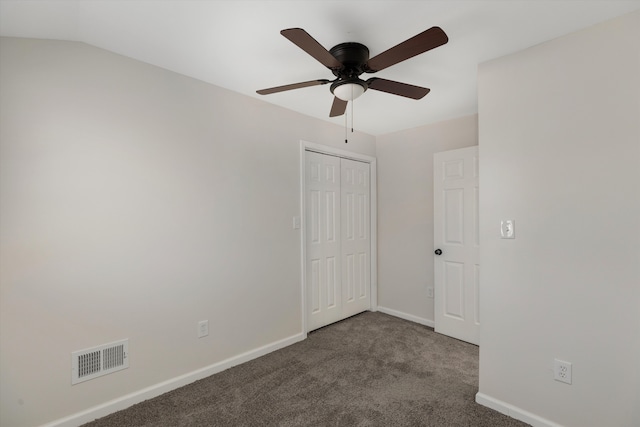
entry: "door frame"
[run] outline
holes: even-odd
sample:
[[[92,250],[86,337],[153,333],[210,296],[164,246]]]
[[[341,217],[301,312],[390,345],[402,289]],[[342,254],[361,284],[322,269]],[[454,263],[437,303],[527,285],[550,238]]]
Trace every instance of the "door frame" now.
[[[370,164],[370,240],[371,244],[370,253],[370,287],[371,311],[377,311],[377,166],[377,158],[362,154],[348,151],[324,145],[301,140],[300,145],[300,210],[301,218],[300,222],[301,240],[301,301],[302,331],[305,339],[308,333],[307,316],[306,250],[306,210],[305,205],[306,171],[305,152],[309,151],[364,162]]]

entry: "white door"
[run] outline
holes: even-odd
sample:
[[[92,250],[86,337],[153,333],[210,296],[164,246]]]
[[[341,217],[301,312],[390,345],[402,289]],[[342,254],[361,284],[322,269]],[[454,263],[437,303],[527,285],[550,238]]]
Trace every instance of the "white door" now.
[[[342,242],[341,246],[342,256],[343,318],[345,318],[370,309],[370,222],[370,177],[369,164],[341,158],[341,206]]]
[[[434,263],[435,277],[435,331],[474,344],[479,344],[480,315],[479,310],[479,228],[478,213],[479,191],[478,146],[460,149],[434,154],[434,235],[435,259]]]
[[[370,184],[369,164],[312,152],[305,152],[305,205],[307,312],[307,329],[310,331],[370,309]]]

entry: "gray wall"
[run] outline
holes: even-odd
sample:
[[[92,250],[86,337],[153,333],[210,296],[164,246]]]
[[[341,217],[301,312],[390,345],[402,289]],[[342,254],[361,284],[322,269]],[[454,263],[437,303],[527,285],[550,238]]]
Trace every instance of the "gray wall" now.
[[[640,351],[640,11],[482,65],[479,71],[479,132],[480,162],[481,290],[480,393],[491,402],[512,405],[544,419],[570,427],[640,425],[640,379],[638,367]],[[573,362],[573,385],[553,381],[553,358]],[[516,240],[499,239],[500,219],[516,219]]]
[[[80,43],[3,38],[0,47],[0,193],[1,260],[0,279],[1,395],[1,426],[32,426],[63,417],[258,348],[301,333],[300,234],[292,228],[292,216],[300,214],[299,163],[301,139],[375,156],[375,138],[356,133],[345,147],[343,128]],[[70,386],[70,352],[129,337],[130,341],[130,369],[78,385]],[[211,333],[204,339],[196,339],[196,323],[208,318]]]
[[[433,153],[478,145],[478,117],[473,115],[377,137],[378,179],[378,299],[379,309],[414,321],[433,326],[434,314],[434,300],[427,298],[427,287],[434,287],[433,208]]]

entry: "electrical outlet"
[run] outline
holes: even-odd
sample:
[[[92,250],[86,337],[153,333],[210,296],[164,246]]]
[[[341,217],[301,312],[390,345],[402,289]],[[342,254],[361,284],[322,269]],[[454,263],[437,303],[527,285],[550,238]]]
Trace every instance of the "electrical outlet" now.
[[[197,334],[198,338],[206,337],[209,333],[209,329],[208,320],[204,320],[199,322],[198,321]]]
[[[572,384],[572,363],[556,359],[554,359],[554,379],[557,381],[563,382],[568,384]]]
[[[432,287],[428,287],[427,290],[427,297],[430,298],[434,298],[434,288]]]

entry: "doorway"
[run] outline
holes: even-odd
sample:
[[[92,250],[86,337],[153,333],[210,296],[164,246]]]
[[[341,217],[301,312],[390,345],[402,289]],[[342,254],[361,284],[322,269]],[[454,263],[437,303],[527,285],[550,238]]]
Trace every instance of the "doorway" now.
[[[434,273],[435,296],[434,308],[435,331],[474,344],[479,345],[480,327],[479,296],[479,228],[478,213],[479,189],[478,147],[474,146],[434,154],[434,248],[435,246]]]
[[[306,332],[319,328],[367,310],[376,310],[376,236],[375,183],[376,169],[375,158],[315,144],[303,142],[301,146],[302,232],[302,294],[303,322]]]

